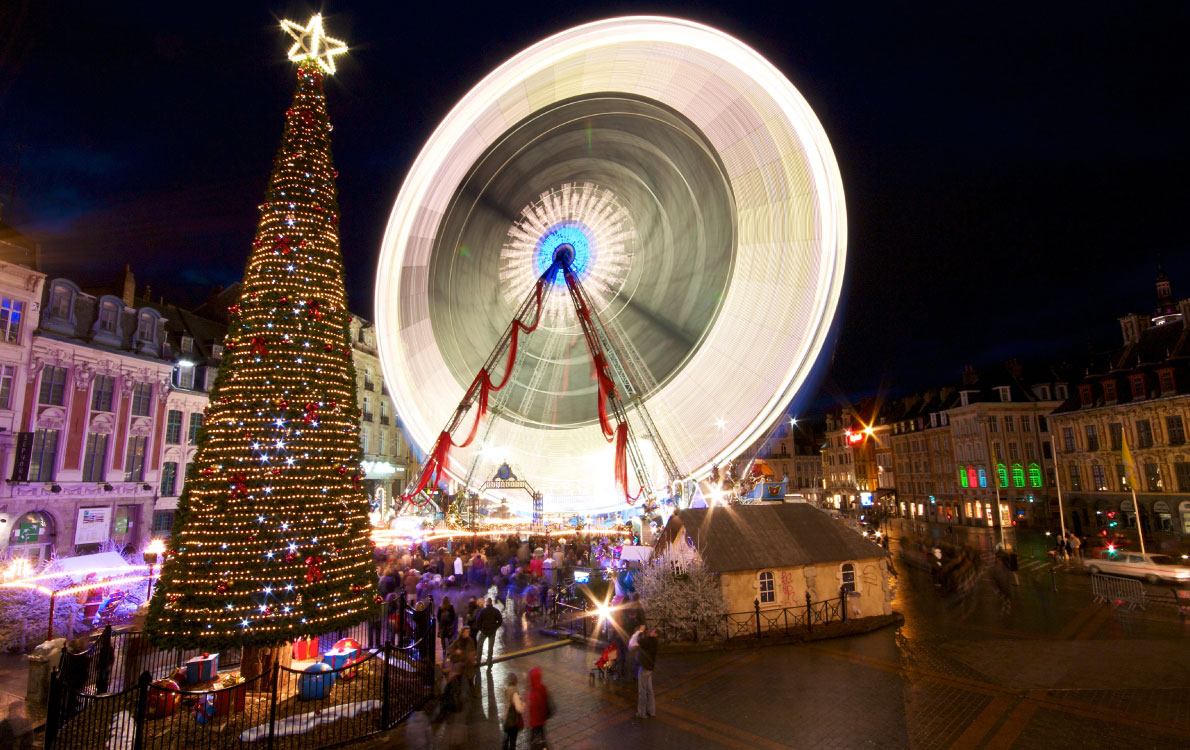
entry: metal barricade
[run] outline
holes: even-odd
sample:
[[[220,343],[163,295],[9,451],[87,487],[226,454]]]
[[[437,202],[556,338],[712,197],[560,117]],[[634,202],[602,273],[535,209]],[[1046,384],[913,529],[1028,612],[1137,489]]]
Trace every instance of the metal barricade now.
[[[1092,590],[1094,601],[1116,605],[1127,605],[1132,609],[1145,609],[1146,595],[1142,582],[1134,579],[1123,577],[1096,573],[1091,575]]]

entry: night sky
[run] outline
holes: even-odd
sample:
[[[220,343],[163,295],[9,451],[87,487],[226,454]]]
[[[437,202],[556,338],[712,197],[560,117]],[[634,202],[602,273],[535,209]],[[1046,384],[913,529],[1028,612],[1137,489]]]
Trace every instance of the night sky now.
[[[882,382],[894,392],[954,382],[963,364],[985,365],[1011,357],[1053,359],[1116,343],[1119,314],[1152,309],[1155,266],[1162,261],[1178,296],[1190,296],[1190,261],[1186,254],[1187,150],[1187,3],[986,3],[967,8],[908,3],[641,4],[527,3],[365,3],[340,0],[321,7],[298,3],[70,3],[6,0],[0,14],[0,195],[4,220],[43,242],[45,271],[89,283],[104,283],[130,262],[140,284],[181,304],[200,303],[211,285],[233,283],[242,274],[294,82],[278,18],[303,21],[321,8],[329,32],[353,47],[327,86],[342,214],[341,230],[351,308],[371,318],[373,275],[384,226],[407,168],[438,121],[490,69],[529,44],[576,23],[629,13],[675,14],[717,26],[755,47],[787,75],[814,108],[834,146],[841,167],[849,217],[848,280],[815,405],[799,398],[801,410],[873,392]]]

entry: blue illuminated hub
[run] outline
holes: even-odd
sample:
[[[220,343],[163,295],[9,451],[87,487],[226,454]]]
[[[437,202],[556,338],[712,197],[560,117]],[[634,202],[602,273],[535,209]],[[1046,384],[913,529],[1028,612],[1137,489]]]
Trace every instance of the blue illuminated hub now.
[[[553,263],[558,250],[564,246],[570,246],[573,257],[570,266],[576,277],[581,280],[587,275],[592,254],[591,242],[588,235],[589,229],[578,222],[567,222],[553,227],[540,238],[537,244],[535,263],[536,271],[540,277]],[[551,280],[555,285],[565,285],[563,275],[559,273]]]

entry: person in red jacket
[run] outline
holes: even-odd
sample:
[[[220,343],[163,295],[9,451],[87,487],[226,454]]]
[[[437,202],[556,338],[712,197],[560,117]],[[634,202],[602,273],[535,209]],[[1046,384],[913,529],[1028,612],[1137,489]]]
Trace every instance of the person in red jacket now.
[[[542,675],[540,667],[534,667],[529,672],[530,685],[528,695],[528,725],[530,729],[530,747],[534,750],[546,748],[545,725],[554,712],[553,702],[542,680]]]

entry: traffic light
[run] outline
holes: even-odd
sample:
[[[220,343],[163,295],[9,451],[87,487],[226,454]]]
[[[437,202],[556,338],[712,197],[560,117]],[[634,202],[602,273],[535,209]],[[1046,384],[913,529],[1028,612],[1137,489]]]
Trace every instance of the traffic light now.
[[[1108,526],[1112,528],[1116,527],[1119,523],[1115,520],[1116,518],[1116,511],[1110,511],[1107,513],[1108,521]]]

